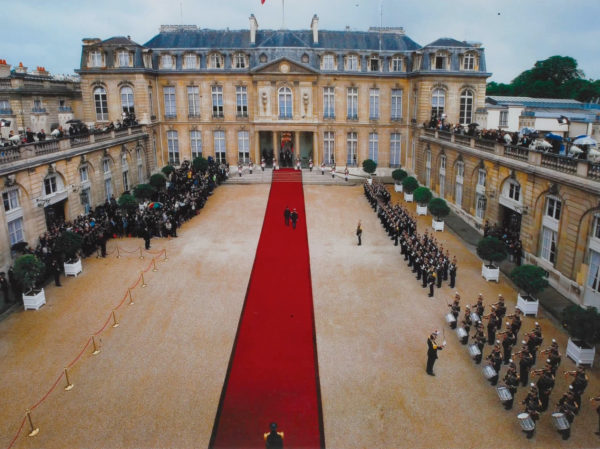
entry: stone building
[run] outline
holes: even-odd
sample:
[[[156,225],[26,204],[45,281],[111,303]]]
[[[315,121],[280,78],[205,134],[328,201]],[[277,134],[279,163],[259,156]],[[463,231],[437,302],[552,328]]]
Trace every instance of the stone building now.
[[[28,127],[35,133],[43,129],[48,135],[52,128],[61,126],[68,130],[67,121],[81,116],[81,92],[79,86],[79,79],[75,76],[52,76],[44,67],[37,67],[35,71],[30,71],[20,63],[14,70],[5,60],[0,60],[0,119],[10,122],[10,126],[2,127],[2,137],[6,138],[12,129],[15,133],[25,131]]]

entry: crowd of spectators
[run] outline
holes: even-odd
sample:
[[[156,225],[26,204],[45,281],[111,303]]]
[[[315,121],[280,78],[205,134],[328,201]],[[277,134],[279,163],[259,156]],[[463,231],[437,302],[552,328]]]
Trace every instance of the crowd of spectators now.
[[[495,237],[504,242],[511,260],[518,266],[520,267],[523,253],[522,248],[522,243],[520,239],[520,229],[513,229],[508,226],[490,225],[487,219],[484,224],[483,231],[484,237],[490,236]]]

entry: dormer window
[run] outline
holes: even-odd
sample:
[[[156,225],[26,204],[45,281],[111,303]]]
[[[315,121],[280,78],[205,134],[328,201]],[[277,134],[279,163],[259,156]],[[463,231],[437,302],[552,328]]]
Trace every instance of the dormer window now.
[[[121,67],[129,67],[130,65],[130,54],[128,51],[122,50],[117,52],[117,56],[118,66]]]
[[[173,62],[173,56],[168,54],[163,54],[165,55],[161,55],[160,64],[161,62],[161,68],[166,69],[172,69],[174,65]]]
[[[369,60],[369,71],[373,71],[375,72],[380,71],[380,61],[379,57],[375,55],[376,56],[371,56]]]
[[[468,53],[464,55],[463,60],[463,70],[474,70],[475,66],[475,55],[472,53]]]
[[[234,56],[233,67],[236,69],[243,69],[247,67],[247,59],[245,54],[241,53],[236,53]]]
[[[266,63],[268,60],[267,54],[263,53],[259,56],[259,62],[262,63]]]
[[[336,68],[335,56],[332,54],[324,54],[322,60],[322,70],[335,70]]]
[[[184,69],[197,69],[198,67],[198,59],[197,55],[190,53],[189,53],[185,55],[184,60]]]
[[[89,53],[89,67],[102,67],[103,65],[103,57],[102,52],[96,50]]]
[[[218,53],[211,53],[209,59],[209,68],[212,69],[223,69],[224,65],[224,61],[222,55]]]
[[[345,70],[348,71],[358,71],[359,69],[359,63],[358,56],[353,54],[351,55],[347,55],[345,59]]]
[[[446,57],[443,55],[436,55],[434,61],[434,66],[435,70],[444,70],[446,67]]]
[[[391,61],[391,65],[390,70],[393,72],[400,72],[403,70],[402,57],[400,56],[394,56]]]

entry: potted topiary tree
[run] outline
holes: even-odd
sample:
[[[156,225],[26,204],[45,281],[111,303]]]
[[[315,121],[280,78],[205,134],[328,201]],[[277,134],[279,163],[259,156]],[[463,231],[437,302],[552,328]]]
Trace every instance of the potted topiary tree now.
[[[140,200],[151,200],[153,196],[156,191],[154,187],[149,184],[138,184],[133,190],[134,197]]]
[[[445,200],[441,198],[434,198],[430,200],[428,205],[429,211],[433,216],[432,223],[432,228],[436,231],[444,231],[444,223],[443,218],[450,214],[450,209],[447,204]]]
[[[413,193],[414,199],[417,203],[417,207],[416,209],[417,215],[427,215],[427,206],[433,195],[429,188],[423,186],[419,186]]]
[[[364,171],[369,175],[368,179],[368,183],[371,184],[372,182],[372,176],[375,172],[377,167],[377,163],[371,159],[367,159],[363,161],[362,165],[363,171]]]
[[[595,307],[583,308],[577,305],[572,305],[567,307],[563,311],[563,325],[570,335],[567,347],[566,355],[574,361],[577,365],[586,364],[593,365],[595,353],[595,344],[600,343],[600,315]]]
[[[13,271],[16,279],[23,288],[23,301],[25,310],[29,309],[33,309],[37,310],[46,303],[44,289],[42,288],[36,288],[39,281],[45,270],[45,264],[32,254],[26,254],[16,259]]]
[[[161,170],[162,173],[168,178],[175,170],[175,168],[171,165],[165,165]]]
[[[149,182],[152,187],[158,191],[162,190],[165,186],[166,184],[166,180],[165,176],[161,173],[154,173],[150,178]]]
[[[505,259],[507,255],[507,249],[505,243],[494,237],[484,237],[477,243],[477,254],[483,259],[489,261],[489,264],[482,263],[482,276],[488,281],[493,280],[497,282],[499,281],[499,267],[493,264],[493,262],[499,262]]]
[[[406,177],[402,182],[404,194],[404,200],[407,202],[413,202],[413,193],[419,186],[417,179],[413,177]]]
[[[516,307],[522,311],[526,315],[537,315],[539,305],[539,301],[535,296],[540,293],[549,285],[546,276],[546,272],[540,267],[533,265],[524,264],[513,269],[510,274],[511,279],[519,289],[524,291],[525,295],[518,294],[518,299]]]
[[[201,156],[194,158],[192,162],[192,167],[197,171],[201,173],[203,173],[207,171],[209,163],[207,159],[206,159]]]
[[[118,206],[122,209],[128,212],[135,212],[138,208],[138,202],[134,196],[130,194],[124,194],[119,197],[118,202]]]
[[[76,276],[82,272],[82,265],[79,253],[83,240],[83,236],[68,230],[58,236],[55,243],[55,249],[62,257],[64,265],[65,276],[70,276],[68,275]]]
[[[403,191],[402,184],[403,179],[405,179],[408,175],[406,171],[405,171],[400,168],[398,168],[392,172],[392,177],[395,181],[394,186],[394,190],[397,192],[401,192]]]

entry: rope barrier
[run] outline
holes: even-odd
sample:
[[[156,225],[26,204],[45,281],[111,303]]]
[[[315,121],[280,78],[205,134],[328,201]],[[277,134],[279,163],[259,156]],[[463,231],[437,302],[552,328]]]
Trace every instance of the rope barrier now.
[[[57,385],[64,375],[64,372],[61,372],[61,373],[56,380],[52,386],[44,396],[33,406],[28,409],[30,410],[35,410],[50,394],[56,387]]]
[[[129,295],[130,290],[128,288],[128,290],[125,294],[123,298],[120,302],[115,308],[114,310],[118,310],[124,303],[124,302],[127,298]]]
[[[71,368],[81,357],[91,342],[91,336],[86,342],[86,343],[79,354],[78,355],[71,363],[67,365],[67,368]]]
[[[25,424],[27,418],[26,415],[23,419],[19,428],[12,440],[7,448],[7,449],[11,449],[19,436]]]
[[[101,329],[92,335],[96,336],[98,335],[105,330],[107,326],[110,321],[111,317],[111,314],[109,314],[106,321]]]
[[[139,247],[135,249],[130,251],[125,249],[121,247],[119,247],[119,251],[128,254],[132,254],[137,252],[142,248],[140,247]]]

